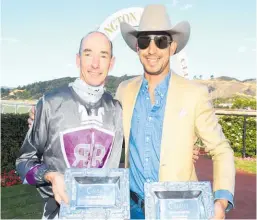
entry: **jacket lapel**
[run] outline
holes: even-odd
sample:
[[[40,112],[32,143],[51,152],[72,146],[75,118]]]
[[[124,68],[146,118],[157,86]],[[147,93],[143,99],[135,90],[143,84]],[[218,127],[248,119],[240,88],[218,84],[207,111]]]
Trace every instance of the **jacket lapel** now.
[[[141,86],[143,77],[139,76],[141,77],[136,78],[136,79],[129,82],[126,88],[123,103],[122,101],[123,107],[123,122],[125,141],[125,168],[129,167],[129,142],[130,131],[131,125],[131,121],[135,105],[139,90]]]
[[[160,160],[159,177],[159,181],[177,180],[177,165],[183,158],[177,158],[176,154],[177,148],[177,143],[175,142],[177,133],[176,131],[176,127],[179,123],[178,118],[178,113],[181,106],[182,95],[180,91],[180,87],[181,87],[179,78],[176,74],[172,73],[171,78],[169,85],[166,103],[163,123],[162,138],[161,145]]]

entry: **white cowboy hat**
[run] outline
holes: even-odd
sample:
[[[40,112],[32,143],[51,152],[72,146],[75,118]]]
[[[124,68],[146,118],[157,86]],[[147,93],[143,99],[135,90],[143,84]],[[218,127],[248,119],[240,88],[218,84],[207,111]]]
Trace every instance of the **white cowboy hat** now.
[[[122,36],[125,41],[130,48],[136,52],[137,50],[137,37],[140,32],[167,32],[177,44],[177,48],[175,53],[180,52],[186,45],[189,39],[190,33],[190,25],[187,21],[183,21],[179,23],[174,26],[171,25],[169,17],[165,7],[162,5],[150,5],[145,8],[141,17],[138,30],[135,29],[130,25],[128,23],[122,22],[120,26]]]

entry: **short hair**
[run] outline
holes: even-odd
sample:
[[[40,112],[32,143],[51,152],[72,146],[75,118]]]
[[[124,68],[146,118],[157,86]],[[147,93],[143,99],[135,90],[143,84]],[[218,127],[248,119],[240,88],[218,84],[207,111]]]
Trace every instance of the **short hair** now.
[[[106,37],[107,40],[109,41],[111,50],[111,57],[113,57],[113,46],[112,42],[105,33],[103,33],[99,31],[92,31],[90,32],[81,39],[79,49],[79,55],[81,55],[82,46],[84,39],[88,37],[90,35],[94,33],[99,33]]]

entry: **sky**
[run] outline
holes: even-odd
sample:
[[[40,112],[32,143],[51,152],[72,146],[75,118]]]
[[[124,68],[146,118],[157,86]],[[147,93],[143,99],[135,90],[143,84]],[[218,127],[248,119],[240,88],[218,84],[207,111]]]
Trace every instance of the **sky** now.
[[[76,66],[76,56],[81,38],[89,32],[98,28],[109,16],[122,9],[134,7],[144,7],[149,4],[162,4],[166,6],[173,26],[183,20],[187,20],[191,26],[191,35],[187,46],[183,51],[187,59],[187,65],[190,79],[201,74],[203,79],[209,79],[211,75],[232,77],[242,80],[250,78],[256,78],[256,0],[168,0],[109,0],[96,0],[92,1],[78,0],[2,0],[1,5],[1,86],[17,87],[37,82],[55,79],[63,77],[79,77],[79,70]],[[131,75],[142,75],[143,70],[136,53],[130,50],[119,33],[113,41],[116,63],[113,69],[109,74],[114,76]],[[182,74],[181,69],[175,55],[171,60],[171,66],[178,74]]]

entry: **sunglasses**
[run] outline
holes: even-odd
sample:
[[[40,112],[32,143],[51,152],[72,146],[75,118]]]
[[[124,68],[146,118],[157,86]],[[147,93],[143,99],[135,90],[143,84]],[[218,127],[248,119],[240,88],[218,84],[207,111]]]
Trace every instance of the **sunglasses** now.
[[[151,40],[154,40],[156,46],[160,49],[164,49],[168,47],[172,41],[171,37],[166,35],[142,35],[144,36],[139,36],[137,39],[137,41],[139,49],[146,49],[150,44]]]

